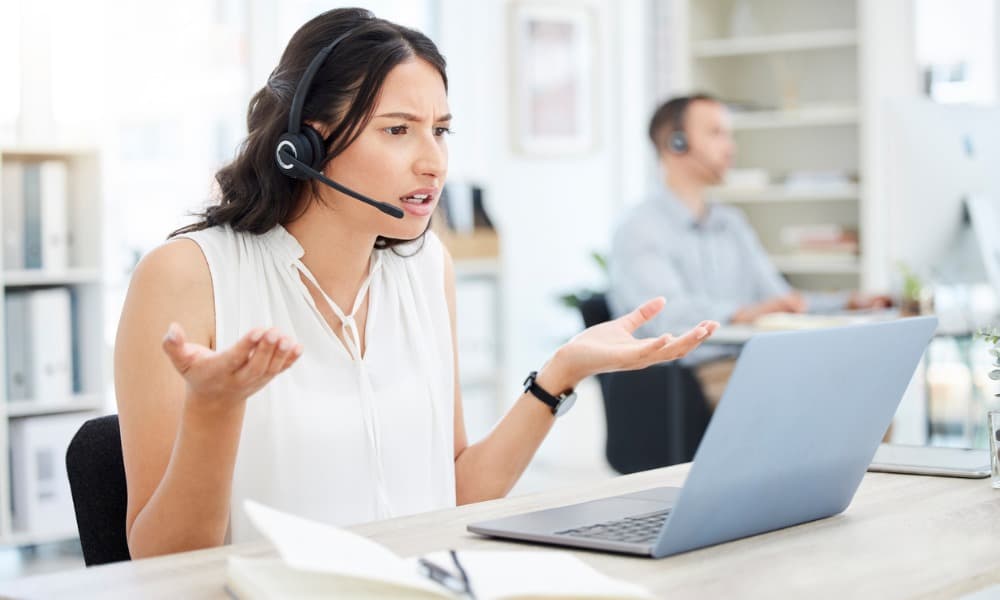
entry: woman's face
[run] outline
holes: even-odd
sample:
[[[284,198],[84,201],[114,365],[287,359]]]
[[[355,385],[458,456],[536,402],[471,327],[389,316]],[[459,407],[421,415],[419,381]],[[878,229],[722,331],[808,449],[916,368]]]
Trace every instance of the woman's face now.
[[[389,203],[402,209],[405,217],[398,219],[329,188],[324,188],[324,199],[340,215],[359,227],[378,235],[396,239],[412,239],[422,235],[436,205],[447,173],[448,157],[446,140],[451,120],[444,82],[435,67],[421,59],[412,59],[394,67],[384,81],[373,117],[359,136],[345,151],[330,162],[325,170],[328,177],[378,201]]]

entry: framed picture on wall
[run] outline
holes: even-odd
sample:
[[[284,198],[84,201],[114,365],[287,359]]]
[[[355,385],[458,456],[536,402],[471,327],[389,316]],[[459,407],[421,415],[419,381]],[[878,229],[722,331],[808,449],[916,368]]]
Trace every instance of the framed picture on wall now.
[[[586,153],[596,147],[595,85],[596,47],[594,16],[592,7],[586,2],[572,2],[518,0],[510,5],[509,23],[511,56],[511,108],[513,143],[515,152],[531,155],[561,155]]]

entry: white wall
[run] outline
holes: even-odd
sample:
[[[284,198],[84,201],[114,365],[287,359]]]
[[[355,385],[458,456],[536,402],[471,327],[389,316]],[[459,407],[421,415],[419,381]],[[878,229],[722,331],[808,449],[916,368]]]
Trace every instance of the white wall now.
[[[517,155],[511,142],[510,74],[509,59],[512,55],[506,25],[510,3],[499,0],[480,1],[441,0],[439,44],[449,63],[450,100],[456,134],[451,139],[451,178],[475,180],[485,184],[489,211],[501,234],[503,256],[507,362],[510,401],[518,396],[520,380],[531,370],[538,368],[557,346],[580,329],[579,315],[559,305],[558,295],[585,286],[603,287],[605,277],[589,256],[592,251],[607,252],[612,225],[626,197],[643,194],[650,155],[643,137],[650,99],[646,96],[649,59],[646,15],[650,4],[644,0],[613,1],[596,0],[590,4],[596,12],[598,141],[596,150],[581,156],[545,158]]]

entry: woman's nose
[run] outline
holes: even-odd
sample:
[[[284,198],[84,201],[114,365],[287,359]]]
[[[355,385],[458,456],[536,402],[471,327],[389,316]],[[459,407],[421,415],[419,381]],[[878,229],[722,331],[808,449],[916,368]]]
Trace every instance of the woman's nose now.
[[[429,136],[428,140],[422,143],[419,151],[419,155],[413,165],[417,175],[424,176],[431,176],[438,179],[442,178],[447,168],[447,151],[441,140],[433,136]]]

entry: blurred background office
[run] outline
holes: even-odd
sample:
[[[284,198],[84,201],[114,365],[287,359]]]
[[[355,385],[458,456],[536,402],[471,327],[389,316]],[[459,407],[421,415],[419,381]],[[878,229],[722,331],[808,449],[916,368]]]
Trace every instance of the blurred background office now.
[[[62,458],[68,439],[86,417],[115,411],[110,360],[118,316],[134,264],[213,197],[213,175],[234,153],[245,132],[246,102],[267,78],[292,32],[321,11],[354,4],[427,33],[447,56],[453,124],[447,213],[436,222],[456,258],[463,392],[470,438],[482,437],[520,392],[520,380],[583,326],[575,303],[608,286],[604,263],[617,217],[660,185],[656,157],[645,133],[654,107],[671,95],[705,90],[731,108],[737,153],[734,167],[713,197],[742,209],[780,271],[797,288],[812,290],[856,288],[908,298],[942,318],[942,335],[934,340],[894,427],[895,442],[985,446],[979,421],[993,401],[986,347],[967,333],[997,322],[996,266],[981,258],[988,235],[976,237],[965,217],[967,198],[1000,198],[1000,0],[481,0],[390,0],[344,3],[309,0],[130,0],[0,0],[0,154],[4,315],[0,345],[5,373],[0,412],[0,444],[10,448],[12,460],[0,463],[0,578],[81,565]],[[585,381],[575,411],[558,423],[514,494],[615,475],[606,459],[602,390],[596,381]]]

